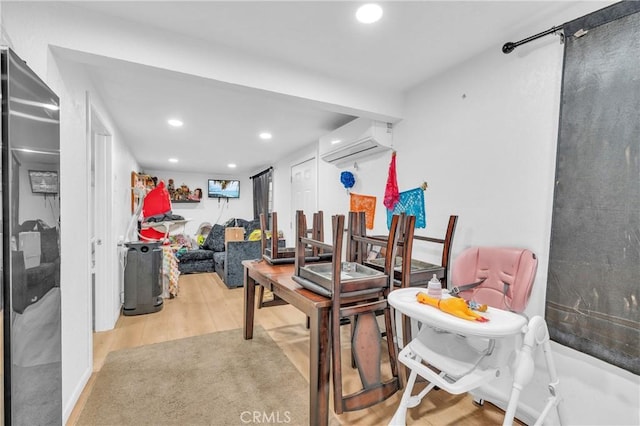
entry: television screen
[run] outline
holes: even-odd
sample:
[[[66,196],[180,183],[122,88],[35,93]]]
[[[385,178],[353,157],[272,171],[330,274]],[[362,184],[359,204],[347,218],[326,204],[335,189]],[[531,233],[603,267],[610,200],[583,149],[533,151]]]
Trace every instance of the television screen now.
[[[32,193],[54,194],[58,194],[58,175],[57,171],[47,171],[29,170],[29,175]]]
[[[208,198],[239,198],[240,184],[240,180],[230,180],[212,179],[208,179]]]

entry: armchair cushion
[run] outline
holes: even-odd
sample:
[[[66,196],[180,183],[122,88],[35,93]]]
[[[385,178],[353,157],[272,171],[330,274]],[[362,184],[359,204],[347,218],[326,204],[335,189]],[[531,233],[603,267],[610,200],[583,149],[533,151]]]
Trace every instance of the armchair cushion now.
[[[212,228],[207,237],[203,245],[202,249],[210,250],[216,252],[221,252],[225,250],[224,232],[225,228],[223,225],[215,224]]]
[[[215,269],[227,287],[232,288],[240,287],[243,285],[244,273],[244,268],[241,261],[245,260],[258,259],[261,255],[261,241],[231,241],[227,243],[227,250],[223,253],[215,253],[214,256]]]

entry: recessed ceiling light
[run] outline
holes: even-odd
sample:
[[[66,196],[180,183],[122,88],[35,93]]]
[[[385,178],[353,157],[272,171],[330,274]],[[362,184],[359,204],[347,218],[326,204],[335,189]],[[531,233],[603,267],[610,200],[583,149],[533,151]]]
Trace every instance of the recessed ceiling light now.
[[[376,22],[382,17],[383,11],[381,7],[377,4],[369,3],[371,4],[366,4],[358,8],[356,15],[357,20],[362,23],[368,24]]]
[[[178,159],[176,158],[169,158],[168,161],[172,163],[177,163],[178,161]]]
[[[263,133],[260,133],[259,137],[264,140],[268,140],[272,138],[272,137],[271,133],[265,132],[261,132]]]
[[[233,163],[229,163],[228,166],[230,168],[236,168],[237,166],[237,165]]]
[[[173,127],[179,127],[183,126],[183,122],[181,120],[177,119],[169,119],[168,122],[169,125]]]

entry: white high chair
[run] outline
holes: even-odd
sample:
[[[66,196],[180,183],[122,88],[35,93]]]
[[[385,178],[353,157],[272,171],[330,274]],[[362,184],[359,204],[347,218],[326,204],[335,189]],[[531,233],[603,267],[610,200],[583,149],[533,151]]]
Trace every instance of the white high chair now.
[[[538,346],[542,346],[549,375],[549,398],[536,423],[540,424],[554,406],[560,419],[558,385],[558,379],[550,349],[548,331],[544,319],[537,315],[529,321],[521,314],[528,301],[537,266],[537,260],[531,251],[524,249],[474,247],[464,251],[453,263],[451,293],[460,295],[466,299],[489,305],[487,312],[479,312],[488,322],[469,321],[442,311],[436,307],[419,303],[416,297],[417,292],[426,290],[411,288],[399,289],[390,293],[388,300],[391,306],[418,323],[419,331],[415,338],[404,347],[397,359],[411,371],[399,407],[390,422],[391,425],[405,425],[407,409],[417,406],[426,395],[436,386],[452,394],[466,393],[484,385],[512,370],[514,378],[503,425],[512,425],[520,393],[530,381],[534,372],[533,352]],[[425,388],[416,395],[412,393],[418,374],[429,382]],[[443,298],[456,297],[445,291]],[[460,283],[474,283],[467,286]]]

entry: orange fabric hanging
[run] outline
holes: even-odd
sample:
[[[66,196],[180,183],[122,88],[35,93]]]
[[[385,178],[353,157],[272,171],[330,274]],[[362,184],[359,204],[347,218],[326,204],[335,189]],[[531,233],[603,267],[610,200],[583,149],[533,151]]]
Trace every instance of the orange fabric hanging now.
[[[376,197],[366,195],[350,193],[350,211],[358,212],[365,211],[366,227],[368,229],[373,229],[374,225],[374,221],[376,204]]]

